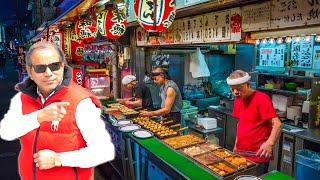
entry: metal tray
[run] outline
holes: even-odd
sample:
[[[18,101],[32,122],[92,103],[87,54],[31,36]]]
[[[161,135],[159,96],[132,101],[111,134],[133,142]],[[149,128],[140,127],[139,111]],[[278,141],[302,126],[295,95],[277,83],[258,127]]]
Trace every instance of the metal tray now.
[[[212,164],[217,162],[221,162],[222,160],[221,158],[217,156],[210,152],[208,152],[206,153],[197,155],[193,157],[196,161],[203,165],[207,166],[208,164]],[[212,158],[209,160],[205,160],[202,158]],[[208,162],[205,162],[206,161]]]
[[[198,145],[194,145],[194,146],[187,147],[179,150],[181,153],[192,158],[195,158],[193,157],[197,156],[211,152],[207,150],[202,148]],[[196,152],[193,154],[189,152],[191,151],[193,151],[189,148],[198,148],[202,151],[200,152]]]
[[[234,155],[236,156],[232,156],[232,158],[243,158],[247,160],[245,161],[250,163],[246,165],[240,165],[236,164],[231,161],[227,160],[230,158],[224,158],[224,160],[235,166],[237,166],[239,170],[242,169],[246,169],[248,168],[256,165],[257,164],[253,162],[248,159],[238,155]]]
[[[223,148],[221,147],[220,146],[209,142],[204,142],[206,143],[201,144],[201,148],[205,149],[209,151],[212,151]],[[216,147],[213,147],[214,146]]]
[[[205,142],[204,140],[200,138],[193,135],[188,134],[186,135],[182,135],[174,137],[163,139],[162,141],[175,149],[179,149],[191,146]],[[190,138],[196,139],[199,141],[195,141],[182,143],[181,142],[190,140]],[[174,145],[176,142],[181,143],[180,145],[178,144],[179,145]]]
[[[222,160],[221,161],[209,164],[206,166],[205,167],[219,176],[223,178],[224,178],[233,174],[237,173],[238,171],[237,172],[237,167],[234,166],[226,161]],[[234,169],[230,172],[227,172],[224,170],[214,165],[219,165],[217,164],[222,163],[224,164],[230,168]],[[219,172],[215,171],[214,168],[210,168],[214,166],[219,170]],[[218,173],[221,171],[223,171],[226,173],[224,174]]]

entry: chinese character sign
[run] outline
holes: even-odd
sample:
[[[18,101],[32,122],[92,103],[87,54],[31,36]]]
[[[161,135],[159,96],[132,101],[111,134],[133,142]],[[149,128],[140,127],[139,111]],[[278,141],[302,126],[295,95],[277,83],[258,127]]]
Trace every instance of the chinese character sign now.
[[[110,8],[110,9],[105,10],[100,12],[99,13],[97,17],[97,26],[98,30],[102,36],[108,39],[117,39],[121,37],[125,32],[126,30],[127,22],[126,17],[124,12],[120,10]]]
[[[63,34],[64,32],[63,38],[64,36],[64,51],[66,59],[70,59],[72,58],[71,55],[71,28],[68,28],[64,29]]]
[[[78,36],[84,43],[89,44],[94,40],[97,35],[96,22],[94,20],[87,18],[85,19],[81,19],[78,21],[77,22],[75,26],[76,33]]]
[[[79,61],[83,59],[84,55],[84,42],[81,40],[79,38],[76,33],[74,29],[71,32],[71,60],[74,61]]]
[[[175,9],[176,11],[176,7],[175,0],[135,0],[134,7],[134,11],[136,16],[139,23],[143,28],[149,32],[161,32],[167,29],[171,25],[174,20],[176,14]]]

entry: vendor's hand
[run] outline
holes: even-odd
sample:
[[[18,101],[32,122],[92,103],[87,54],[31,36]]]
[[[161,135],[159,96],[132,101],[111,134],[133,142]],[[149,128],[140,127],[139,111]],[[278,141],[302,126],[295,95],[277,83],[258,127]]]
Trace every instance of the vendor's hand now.
[[[33,155],[34,159],[34,163],[35,162],[37,167],[39,167],[39,169],[50,169],[54,167],[55,167],[55,159],[58,155],[57,153],[51,150],[45,149],[46,150],[41,150]]]
[[[65,106],[69,106],[71,104],[68,102],[55,102],[57,103],[53,103],[42,109],[38,111],[37,116],[38,122],[41,123],[47,121],[61,121],[61,119],[65,116],[67,112],[66,111]]]
[[[153,112],[149,111],[142,111],[144,110],[140,111],[140,116],[144,117],[148,117],[153,116]]]
[[[257,156],[268,158],[272,156],[272,151],[273,145],[269,142],[267,141],[261,145],[259,151],[257,152]]]

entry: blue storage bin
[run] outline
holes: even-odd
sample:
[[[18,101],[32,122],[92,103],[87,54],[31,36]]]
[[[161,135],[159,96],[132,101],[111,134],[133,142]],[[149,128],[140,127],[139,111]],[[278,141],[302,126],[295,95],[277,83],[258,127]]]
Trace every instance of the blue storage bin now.
[[[304,149],[296,152],[296,179],[299,180],[319,180],[320,178],[320,153],[314,152],[310,150]]]

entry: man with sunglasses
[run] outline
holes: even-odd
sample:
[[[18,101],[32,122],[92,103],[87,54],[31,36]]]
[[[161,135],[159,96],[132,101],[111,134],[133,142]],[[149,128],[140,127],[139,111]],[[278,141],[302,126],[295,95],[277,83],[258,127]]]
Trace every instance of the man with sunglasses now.
[[[63,51],[55,45],[48,42],[40,42],[35,44],[31,47],[26,55],[26,67],[29,77],[21,83],[16,86],[18,92],[11,101],[10,107],[0,125],[0,135],[2,139],[10,141],[19,138],[21,142],[21,151],[19,157],[19,172],[22,179],[54,180],[59,179],[93,179],[93,167],[104,162],[114,159],[114,147],[106,130],[103,122],[100,118],[100,104],[97,98],[92,95],[89,91],[83,88],[72,81],[72,72],[71,68],[67,66]]]
[[[143,83],[136,81],[136,77],[132,75],[127,75],[123,77],[122,82],[125,88],[131,91],[133,91],[133,97],[135,98],[118,99],[119,103],[125,104],[127,105],[131,105],[134,107],[141,107],[144,109],[152,110],[154,109],[152,100],[151,93],[148,87]]]
[[[162,101],[161,106],[161,108],[155,111],[141,111],[140,114],[142,116],[163,116],[168,118],[174,120],[174,123],[180,123],[181,121],[181,114],[180,112],[182,108],[182,97],[179,89],[177,85],[174,81],[172,81],[167,71],[165,71],[161,66],[154,68],[152,72],[152,77],[154,81],[157,85],[161,85],[160,90],[160,96]]]
[[[236,70],[227,78],[227,82],[233,95],[235,96],[234,107],[232,115],[240,120],[239,121],[237,126],[236,141],[234,151],[257,163],[258,164],[257,173],[259,176],[268,172],[269,162],[272,158],[273,150],[272,151],[274,145],[278,139],[282,129],[282,124],[275,111],[271,100],[268,95],[250,88],[250,77],[248,73],[241,70]]]

